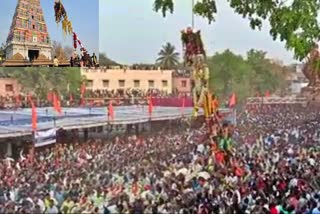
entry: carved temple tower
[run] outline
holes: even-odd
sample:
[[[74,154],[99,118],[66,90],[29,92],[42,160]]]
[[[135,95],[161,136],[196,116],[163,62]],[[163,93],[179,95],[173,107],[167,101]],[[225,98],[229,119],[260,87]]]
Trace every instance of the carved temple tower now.
[[[53,62],[52,57],[52,47],[50,38],[48,33],[46,24],[44,18],[43,11],[40,4],[40,0],[18,0],[18,3],[16,7],[9,33],[6,43],[6,59],[2,66],[52,66]]]

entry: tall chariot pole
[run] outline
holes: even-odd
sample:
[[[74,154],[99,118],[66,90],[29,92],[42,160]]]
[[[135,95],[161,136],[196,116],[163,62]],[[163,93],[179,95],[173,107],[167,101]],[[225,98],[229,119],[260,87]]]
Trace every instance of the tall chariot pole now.
[[[187,68],[191,70],[192,76],[191,76],[193,88],[192,89],[192,94],[194,107],[193,116],[197,117],[199,109],[202,107],[205,118],[209,120],[214,112],[213,113],[212,106],[212,95],[209,89],[209,76],[210,74],[208,66],[206,62],[206,55],[200,32],[200,30],[195,30],[195,19],[194,8],[197,0],[191,0],[192,9],[191,14],[191,26],[184,30],[182,32],[181,38],[182,40],[184,56],[184,62]]]
[[[192,13],[192,28],[193,30],[195,26],[193,25],[195,25],[194,20],[194,11],[193,7],[194,9],[195,0],[192,0],[192,9],[191,7]]]

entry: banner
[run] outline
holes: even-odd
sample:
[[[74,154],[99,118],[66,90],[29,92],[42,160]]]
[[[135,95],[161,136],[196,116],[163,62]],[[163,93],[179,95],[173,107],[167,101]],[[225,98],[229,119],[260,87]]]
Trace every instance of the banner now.
[[[56,143],[56,129],[48,129],[50,130],[43,131],[39,131],[35,132],[34,139],[35,147],[39,147],[48,145]]]

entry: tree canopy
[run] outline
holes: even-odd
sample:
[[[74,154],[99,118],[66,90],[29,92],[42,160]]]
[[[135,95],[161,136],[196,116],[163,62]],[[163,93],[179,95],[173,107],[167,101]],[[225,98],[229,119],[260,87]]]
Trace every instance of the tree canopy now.
[[[162,68],[165,69],[174,69],[179,63],[179,54],[180,53],[176,52],[175,48],[171,43],[167,42],[166,44],[162,46],[162,48],[158,54],[159,57],[157,58],[156,63],[158,65]]]
[[[120,64],[108,58],[105,53],[100,53],[99,56],[99,65],[102,66],[115,66],[120,65]]]
[[[209,57],[207,62],[210,70],[210,87],[214,93],[221,97],[228,97],[232,92],[236,92],[239,100],[243,100],[245,97],[254,96],[258,93],[263,96],[266,91],[273,93],[284,92],[289,87],[285,77],[290,73],[290,68],[288,67],[272,61],[266,57],[266,52],[255,50],[251,50],[247,52],[246,59],[239,55],[234,54],[229,49],[221,53],[218,53],[211,57]]]
[[[293,51],[296,59],[301,60],[305,58],[311,50],[314,45],[320,38],[320,27],[317,19],[320,6],[320,1],[310,0],[240,0],[226,0],[235,13],[240,14],[243,18],[247,18],[252,29],[261,29],[264,20],[269,22],[271,27],[270,34],[274,40],[279,39],[285,42],[286,48]],[[216,0],[198,0],[195,4],[193,10],[195,14],[208,19],[209,23],[215,21],[215,16],[217,12]],[[154,10],[162,12],[163,16],[167,16],[167,12],[173,13],[174,9],[174,0],[154,0]]]
[[[61,96],[68,97],[71,92],[75,97],[79,94],[79,90],[82,80],[80,69],[72,67],[62,68],[35,67],[18,68],[0,67],[0,76],[7,77],[16,78],[21,85],[23,93],[35,93],[39,99],[46,99],[47,93],[51,90],[58,92]]]

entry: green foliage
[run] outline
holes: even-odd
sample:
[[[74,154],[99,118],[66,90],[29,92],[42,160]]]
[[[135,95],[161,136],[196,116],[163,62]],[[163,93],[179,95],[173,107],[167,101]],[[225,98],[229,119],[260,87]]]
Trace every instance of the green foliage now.
[[[290,1],[284,0],[227,0],[231,8],[244,18],[248,18],[251,29],[261,29],[263,21],[264,20],[268,21],[271,27],[270,34],[274,40],[279,39],[285,42],[286,48],[293,51],[296,59],[301,60],[305,58],[311,50],[315,42],[320,39],[320,27],[317,19],[320,8],[320,1],[310,0],[294,0]],[[214,20],[214,17],[217,12],[216,5],[216,0],[199,0],[194,6],[193,10],[197,16],[198,15],[207,18],[210,24]],[[154,6],[154,10],[157,11],[161,10],[164,17],[167,11],[173,12],[174,7],[173,2],[175,0],[155,0]]]
[[[164,46],[163,44],[162,48],[158,54],[159,56],[156,61],[156,64],[160,66],[161,68],[166,69],[172,69],[176,68],[179,63],[179,53],[177,52],[176,51],[174,46],[168,42]]]
[[[273,93],[279,91],[283,91],[286,89],[287,85],[285,78],[289,71],[289,68],[273,62],[266,58],[266,52],[254,50],[250,50],[247,54],[247,59],[244,59],[241,55],[236,55],[229,50],[227,50],[221,53],[218,53],[211,57],[209,57],[207,62],[210,70],[210,83],[209,85],[212,91],[220,97],[227,97],[234,92],[236,92],[238,100],[243,101],[245,97],[255,96],[257,92],[263,95],[267,90]]]
[[[0,47],[0,64],[1,62],[1,61],[5,59],[5,47],[3,43]]]
[[[100,53],[99,56],[99,65],[102,66],[115,66],[120,65],[120,64],[108,58],[105,53]]]
[[[81,83],[81,76],[80,69],[75,67],[57,68],[40,67],[34,68],[36,67],[16,68],[2,67],[0,70],[0,76],[4,76],[18,79],[19,83],[21,84],[23,93],[34,93],[38,98],[42,99],[46,99],[48,91],[52,90],[56,92],[64,97],[69,97],[70,92],[75,95],[79,94],[79,90]]]

